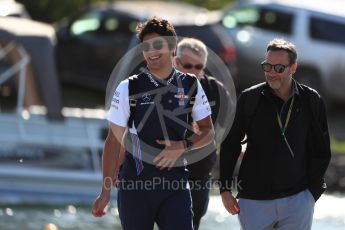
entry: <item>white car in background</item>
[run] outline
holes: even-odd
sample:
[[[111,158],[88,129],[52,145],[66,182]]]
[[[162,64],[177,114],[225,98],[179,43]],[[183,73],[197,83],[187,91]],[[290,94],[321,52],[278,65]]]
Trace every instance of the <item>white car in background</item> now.
[[[292,42],[297,46],[298,52],[298,69],[294,77],[299,81],[316,89],[326,98],[328,102],[341,101],[345,103],[345,1],[337,0],[327,0],[329,1],[313,0],[262,0],[258,1],[240,1],[224,11],[222,23],[227,29],[228,33],[234,40],[237,52],[238,73],[237,86],[242,89],[256,83],[264,81],[264,75],[260,67],[260,63],[264,60],[268,42],[274,38],[284,38]]]

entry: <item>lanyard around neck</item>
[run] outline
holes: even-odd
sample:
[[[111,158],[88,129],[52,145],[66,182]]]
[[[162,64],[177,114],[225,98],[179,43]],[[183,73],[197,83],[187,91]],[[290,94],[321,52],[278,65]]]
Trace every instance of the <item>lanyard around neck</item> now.
[[[291,102],[290,105],[287,116],[285,122],[284,127],[283,127],[281,119],[277,111],[277,118],[278,122],[281,132],[281,134],[289,150],[292,157],[293,158],[294,158],[294,154],[286,138],[285,133],[288,124],[291,116],[291,113],[294,101],[294,97],[293,97]]]
[[[281,132],[282,136],[285,137],[285,132],[287,128],[288,124],[290,120],[292,108],[293,107],[294,99],[296,97],[293,97],[289,107],[288,113],[285,121],[284,127],[283,127],[281,119],[279,114],[277,111],[277,118],[278,122]]]

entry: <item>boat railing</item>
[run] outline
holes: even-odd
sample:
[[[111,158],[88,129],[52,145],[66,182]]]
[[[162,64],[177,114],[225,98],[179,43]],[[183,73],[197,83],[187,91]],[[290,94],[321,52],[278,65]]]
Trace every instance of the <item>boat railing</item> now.
[[[6,70],[2,73],[0,73],[0,85],[2,84],[12,77],[16,76],[16,73],[20,73],[19,74],[18,93],[16,107],[16,111],[19,116],[22,113],[24,106],[25,87],[26,73],[26,68],[30,60],[30,57],[23,47],[19,45],[12,41],[13,42],[6,43],[4,47],[0,49],[0,60],[5,58],[10,52],[14,50],[18,51],[20,58],[17,62],[12,65]]]

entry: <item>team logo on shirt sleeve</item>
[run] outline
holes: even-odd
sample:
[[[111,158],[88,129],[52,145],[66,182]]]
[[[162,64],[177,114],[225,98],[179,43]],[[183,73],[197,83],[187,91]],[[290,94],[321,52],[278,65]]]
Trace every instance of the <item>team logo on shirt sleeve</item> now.
[[[202,95],[202,103],[205,107],[206,106],[207,111],[211,111],[210,105],[209,104],[207,96],[205,95],[206,94]]]
[[[119,95],[120,97],[120,92],[118,91],[117,90],[114,94],[114,97],[112,98],[111,107],[117,110],[120,108],[118,106],[120,102]]]
[[[202,99],[203,105],[206,105],[208,102],[208,100],[205,94],[203,96],[202,94]]]

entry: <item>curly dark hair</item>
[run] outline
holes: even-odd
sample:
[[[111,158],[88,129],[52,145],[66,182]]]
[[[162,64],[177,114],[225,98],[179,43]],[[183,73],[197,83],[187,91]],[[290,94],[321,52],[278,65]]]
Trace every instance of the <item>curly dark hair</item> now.
[[[137,34],[137,38],[142,42],[145,35],[153,33],[156,33],[164,37],[167,41],[169,45],[169,49],[171,50],[175,47],[176,47],[177,40],[177,36],[174,28],[172,24],[168,21],[164,19],[155,16],[151,18],[142,23],[139,23],[136,28]]]

